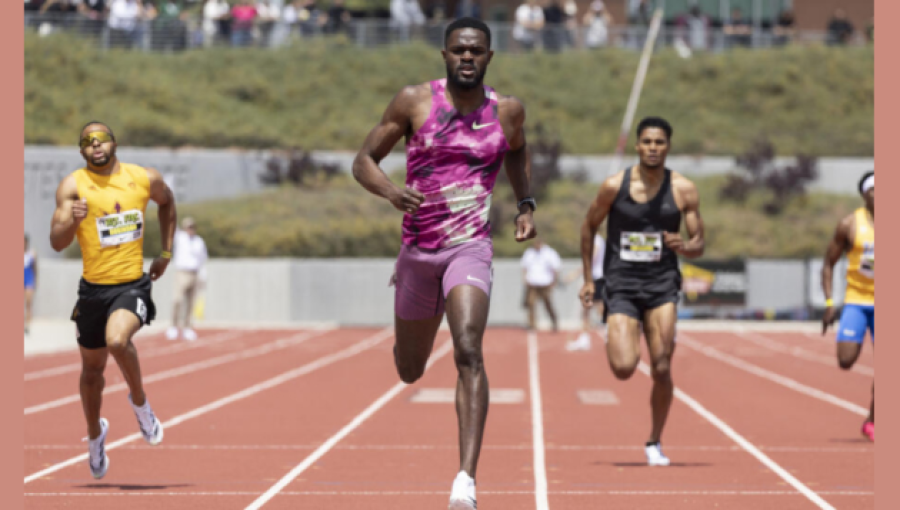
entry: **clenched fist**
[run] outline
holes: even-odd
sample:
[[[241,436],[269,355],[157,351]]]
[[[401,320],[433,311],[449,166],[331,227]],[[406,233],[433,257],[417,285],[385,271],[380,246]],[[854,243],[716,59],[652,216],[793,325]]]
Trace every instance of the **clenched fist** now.
[[[398,210],[408,214],[414,214],[425,200],[425,196],[417,190],[408,187],[403,189],[397,189],[389,198],[392,205]]]
[[[80,197],[80,199],[73,201],[71,209],[73,220],[76,225],[79,224],[86,218],[88,211],[86,199]]]

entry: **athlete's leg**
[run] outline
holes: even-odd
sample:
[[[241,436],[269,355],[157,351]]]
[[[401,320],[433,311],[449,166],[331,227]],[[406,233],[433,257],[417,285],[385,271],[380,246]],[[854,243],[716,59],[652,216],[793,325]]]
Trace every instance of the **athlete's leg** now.
[[[552,326],[554,332],[558,330],[558,322],[556,313],[552,301],[552,296],[553,290],[552,286],[547,286],[539,289],[539,295],[551,320]]]
[[[861,353],[866,331],[868,326],[865,311],[862,306],[851,304],[845,304],[842,311],[837,334],[837,357],[840,368],[848,370],[852,368]]]
[[[641,327],[638,319],[623,313],[613,313],[608,318],[607,334],[608,338],[606,345],[607,355],[609,364],[615,376],[621,380],[627,380],[632,376],[640,360],[640,342]]]
[[[34,288],[25,288],[25,331],[28,332],[31,324],[33,312],[33,304]]]
[[[526,287],[526,304],[528,315],[528,329],[532,330],[536,330],[536,320],[535,316],[536,302],[538,294],[538,289],[530,285]]]
[[[115,310],[109,317],[106,329],[106,338],[107,348],[117,363],[130,390],[132,401],[136,406],[142,406],[145,402],[145,396],[142,384],[140,365],[136,348],[131,339],[141,326],[141,320],[132,310],[121,308]]]
[[[184,273],[181,271],[176,271],[174,286],[175,287],[174,292],[172,305],[173,307],[173,317],[172,319],[174,328],[179,328],[183,327],[182,318],[182,314],[184,313],[186,292],[184,277]]]
[[[652,429],[648,442],[659,442],[665,425],[674,394],[674,386],[671,374],[671,363],[675,348],[674,336],[677,316],[675,303],[668,303],[645,312],[644,331],[647,340],[652,366],[653,387],[651,399],[652,413]]]
[[[479,287],[468,285],[458,285],[449,292],[447,303],[447,316],[454,343],[454,357],[458,373],[456,397],[459,431],[460,461],[460,470],[465,471],[471,478],[475,477],[489,403],[489,390],[482,352],[482,341],[487,321],[490,301],[488,295]]]
[[[435,337],[443,316],[442,313],[430,318],[418,320],[404,320],[399,315],[395,315],[395,332],[394,357],[396,369],[401,380],[408,384],[415,382],[423,375],[427,361],[432,351]]]
[[[79,346],[82,363],[82,370],[80,380],[80,391],[83,409],[87,425],[88,435],[93,440],[101,435],[100,414],[102,402],[102,395],[105,384],[104,372],[107,363],[108,353],[106,348],[94,349],[89,349]]]
[[[196,273],[186,273],[186,279],[184,293],[184,327],[188,329],[192,328],[193,311],[194,306],[198,279]]]

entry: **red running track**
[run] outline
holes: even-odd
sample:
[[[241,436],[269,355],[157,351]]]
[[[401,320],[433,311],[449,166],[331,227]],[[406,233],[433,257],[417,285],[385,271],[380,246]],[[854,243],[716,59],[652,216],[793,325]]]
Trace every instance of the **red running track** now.
[[[152,448],[136,436],[136,424],[114,363],[109,365],[103,414],[112,424],[107,444],[110,472],[100,481],[90,478],[82,438],[86,434],[80,403],[63,401],[78,392],[77,352],[25,359],[25,502],[28,509],[189,509],[444,509],[458,465],[456,419],[452,398],[456,375],[447,331],[439,332],[432,364],[421,380],[410,386],[400,383],[393,368],[391,330],[343,329],[300,331],[204,331],[197,343],[172,343],[156,336],[138,342],[148,397],[167,428],[163,444]],[[835,354],[833,343],[801,333],[681,332],[672,371],[680,397],[673,405],[662,444],[673,465],[663,468],[646,468],[642,449],[650,427],[650,377],[639,371],[625,383],[611,376],[600,339],[590,352],[567,353],[563,346],[572,334],[528,333],[514,329],[490,329],[484,340],[485,362],[493,396],[477,479],[480,509],[694,509],[698,508],[863,509],[874,508],[874,446],[859,435],[860,411],[868,406],[875,365],[868,344],[860,361],[863,371],[845,372],[826,361]],[[603,399],[584,401],[586,394]]]

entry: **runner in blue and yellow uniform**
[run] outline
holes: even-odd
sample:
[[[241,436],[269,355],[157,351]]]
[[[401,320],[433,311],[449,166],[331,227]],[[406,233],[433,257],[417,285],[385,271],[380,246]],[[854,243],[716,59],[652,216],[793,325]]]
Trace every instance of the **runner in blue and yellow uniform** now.
[[[822,273],[822,286],[826,301],[826,309],[823,319],[823,335],[836,316],[832,298],[832,276],[834,266],[845,252],[847,256],[846,292],[837,335],[839,365],[844,369],[850,369],[860,356],[867,328],[874,346],[875,327],[874,312],[875,291],[874,276],[875,248],[874,217],[874,172],[867,172],[860,181],[858,187],[866,205],[858,209],[839,223],[825,256]],[[874,442],[874,382],[869,416],[863,424],[862,433]]]
[[[78,299],[72,314],[83,364],[80,382],[80,390],[89,436],[89,465],[92,475],[99,479],[106,474],[109,464],[104,445],[109,427],[108,420],[99,416],[108,354],[112,355],[122,372],[130,391],[129,398],[145,441],[152,445],[159,444],[163,437],[163,427],[153,412],[144,393],[138,356],[131,337],[143,326],[155,318],[155,306],[151,298],[152,283],[164,273],[170,259],[176,220],[174,196],[158,171],[119,161],[116,156],[116,139],[109,127],[100,122],[91,122],[81,130],[80,148],[87,165],[65,177],[59,185],[56,196],[57,204],[52,223],[51,244],[56,251],[64,250],[77,235],[83,258],[83,273],[79,288]],[[146,275],[143,271],[143,236],[146,206],[150,199],[157,203],[163,251],[153,262]]]

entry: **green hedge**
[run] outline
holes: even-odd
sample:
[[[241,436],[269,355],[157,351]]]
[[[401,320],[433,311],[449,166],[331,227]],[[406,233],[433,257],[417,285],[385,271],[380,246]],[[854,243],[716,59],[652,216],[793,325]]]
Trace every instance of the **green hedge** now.
[[[113,50],[100,52],[88,43],[61,35],[42,38],[29,33],[25,39],[25,142],[31,144],[73,145],[79,127],[89,119],[102,119],[114,127],[123,146],[290,147],[356,150],[393,95],[404,85],[440,78],[445,72],[438,49],[422,45],[364,51],[339,40],[304,41],[302,45],[277,50],[221,48],[168,55]],[[762,135],[774,141],[778,154],[869,156],[874,154],[874,49],[868,48],[792,47],[768,50],[736,50],[717,55],[699,55],[685,61],[666,49],[654,57],[636,116],[654,114],[668,117],[675,125],[674,148],[675,153],[736,154],[744,150],[749,140]],[[606,51],[524,55],[496,54],[486,80],[500,91],[520,97],[527,105],[529,127],[540,123],[563,140],[565,153],[612,153],[638,61],[637,52],[610,50]]]
[[[399,247],[402,215],[386,201],[372,196],[348,176],[340,176],[327,185],[305,189],[286,186],[256,196],[179,206],[179,217],[192,216],[197,220],[199,233],[204,236],[212,257],[396,257]],[[793,201],[780,216],[771,217],[761,211],[768,198],[763,191],[754,192],[744,206],[718,198],[723,177],[697,180],[701,198],[701,211],[706,227],[707,248],[705,257],[719,259],[752,257],[765,258],[821,257],[839,219],[861,205],[857,197],[813,194]],[[579,228],[598,187],[570,181],[556,181],[549,186],[535,218],[539,234],[565,257],[579,257]],[[519,257],[525,247],[515,241],[512,225],[513,197],[508,184],[498,184],[492,204],[506,211],[500,224],[495,226],[494,246],[497,257]],[[154,209],[147,213],[146,252],[149,257],[159,252],[159,228]],[[78,248],[68,250],[69,256],[78,257]]]

